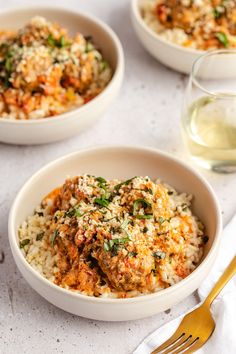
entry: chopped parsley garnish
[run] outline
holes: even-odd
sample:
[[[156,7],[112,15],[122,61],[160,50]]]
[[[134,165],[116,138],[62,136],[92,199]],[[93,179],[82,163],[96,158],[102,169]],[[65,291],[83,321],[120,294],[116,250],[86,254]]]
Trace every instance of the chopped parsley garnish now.
[[[78,208],[74,208],[76,209],[72,209],[68,211],[65,213],[65,217],[75,217],[73,216],[77,217],[80,217],[84,215]]]
[[[121,225],[121,228],[127,235],[130,240],[131,236],[129,232],[128,231],[127,227],[130,222],[129,218],[128,220],[127,218],[126,221],[125,219]]]
[[[95,198],[94,203],[99,205],[103,207],[107,207],[109,204],[110,203],[108,199],[103,196],[100,198]]]
[[[126,229],[129,223],[129,219],[126,219],[126,221],[125,219],[121,225],[121,227],[122,229]]]
[[[37,241],[43,240],[42,239],[44,235],[44,232],[40,232],[42,233],[37,234],[36,238],[36,242]]]
[[[22,248],[30,243],[30,239],[25,239],[21,241],[19,245],[20,245],[20,248]]]
[[[159,223],[161,224],[165,222],[167,220],[165,218],[161,217],[159,217],[158,220]]]
[[[117,251],[117,246],[120,246],[130,241],[130,238],[126,237],[128,238],[119,238],[108,240],[104,242],[104,250],[107,251],[112,251],[112,250],[114,247]]]
[[[96,180],[97,181],[100,183],[105,184],[108,182],[102,177],[97,177]]]
[[[133,179],[137,178],[135,177],[137,176],[133,177],[132,178],[118,184],[114,186],[114,189],[117,191],[119,191],[120,187],[124,185],[129,185],[133,180]]]
[[[213,14],[215,19],[219,19],[221,17],[222,13],[218,11],[218,8],[217,7],[213,9]]]
[[[103,59],[100,63],[100,70],[103,71],[109,67],[108,63],[104,60]]]
[[[59,235],[59,231],[57,230],[55,230],[52,235],[50,239],[50,242],[53,247],[54,244],[56,239]]]
[[[64,36],[62,36],[58,39],[60,40],[55,39],[52,35],[53,34],[49,34],[49,35],[47,39],[48,44],[52,47],[55,47],[62,48],[69,45],[71,44],[68,42],[67,43]]]
[[[151,207],[151,204],[147,201],[144,199],[140,199],[142,198],[135,200],[134,203],[133,207],[133,211],[134,215],[136,213],[138,209],[140,204],[141,204],[143,208]]]
[[[153,257],[154,257],[160,260],[163,259],[165,259],[166,255],[166,253],[161,251],[158,251],[153,253]]]
[[[131,253],[130,251],[128,255],[131,257],[136,257],[138,253],[133,251],[131,251]]]
[[[208,242],[209,238],[209,237],[205,235],[203,238],[203,243],[206,244]]]
[[[159,217],[158,220],[158,222],[162,225],[165,221],[170,222],[171,218],[166,219],[168,218]]]
[[[59,40],[59,46],[62,48],[66,46],[67,44],[66,40],[65,42],[65,37],[63,36],[61,36]]]
[[[106,242],[104,242],[104,249],[105,251],[109,251],[110,249],[110,247],[108,243]]]
[[[12,68],[12,61],[11,57],[7,57],[5,63],[5,68],[7,72],[11,72]]]
[[[94,47],[92,43],[91,42],[87,42],[86,44],[85,51],[87,53],[95,49],[94,48]]]
[[[223,32],[217,32],[215,35],[215,36],[224,47],[227,47],[228,45],[229,44],[227,35]]]
[[[106,190],[106,186],[107,182],[103,177],[97,177],[96,180],[98,183],[98,187],[103,189]]]
[[[216,20],[220,18],[225,12],[226,11],[225,7],[221,5],[222,6],[218,6],[213,9],[213,13],[214,17]]]
[[[10,87],[11,83],[9,80],[11,75],[12,69],[12,61],[13,53],[12,51],[8,51],[6,54],[6,57],[4,61],[3,61],[6,72],[4,79],[4,85],[6,88]]]
[[[153,214],[142,214],[144,215],[139,214],[135,216],[137,217],[135,218],[140,219],[151,219],[153,216]]]
[[[138,214],[138,211],[140,204],[144,209],[149,208],[149,209],[151,208],[151,204],[147,201],[144,199],[138,198],[140,199],[135,200],[133,206],[133,215],[137,217],[135,218],[142,219],[149,219],[153,217],[153,214],[151,213],[142,214]]]
[[[48,44],[52,46],[53,47],[57,46],[56,45],[56,39],[51,35],[53,34],[49,34],[49,35],[47,39]]]

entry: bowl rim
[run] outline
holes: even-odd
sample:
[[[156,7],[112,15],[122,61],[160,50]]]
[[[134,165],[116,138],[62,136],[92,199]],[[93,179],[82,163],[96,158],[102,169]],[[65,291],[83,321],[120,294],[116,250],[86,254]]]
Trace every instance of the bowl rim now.
[[[142,18],[140,11],[139,0],[131,0],[131,12],[141,28],[149,35],[152,39],[160,41],[161,43],[174,49],[180,51],[190,54],[190,53],[195,55],[198,56],[202,55],[207,52],[206,50],[202,50],[198,49],[184,47],[180,45],[174,43],[170,41],[168,41],[164,39],[157,33],[148,26]]]
[[[66,120],[69,118],[68,116],[76,114],[83,114],[83,112],[89,109],[94,109],[99,102],[103,99],[104,96],[110,93],[114,85],[119,78],[123,76],[124,68],[124,53],[123,48],[121,42],[119,38],[113,29],[106,23],[95,16],[85,11],[78,11],[77,9],[67,8],[63,6],[59,5],[58,7],[50,5],[32,5],[28,6],[24,5],[23,6],[19,6],[9,9],[0,10],[0,16],[9,15],[13,15],[20,12],[22,13],[27,10],[31,10],[36,12],[44,10],[53,11],[64,13],[68,15],[77,15],[93,23],[99,27],[105,32],[109,35],[114,44],[116,49],[116,53],[117,63],[115,68],[111,79],[105,88],[96,96],[92,100],[85,104],[79,107],[69,111],[53,116],[43,118],[22,120],[16,119],[0,118],[0,124],[31,125],[35,125],[46,124]]]
[[[82,149],[60,157],[48,163],[33,174],[23,185],[18,192],[12,205],[10,210],[8,222],[8,236],[11,248],[14,258],[17,257],[22,266],[35,277],[47,287],[62,294],[88,302],[92,302],[112,304],[133,303],[142,303],[148,300],[156,300],[164,295],[173,294],[174,296],[175,291],[184,286],[188,283],[194,280],[196,274],[198,274],[211,259],[218,250],[220,239],[220,234],[222,230],[222,218],[219,203],[213,190],[213,189],[204,177],[202,177],[200,173],[178,158],[160,150],[150,147],[141,147],[137,145],[101,145],[95,147]],[[44,277],[31,266],[26,260],[21,251],[17,242],[17,236],[15,232],[15,215],[17,210],[19,201],[24,194],[25,189],[27,189],[34,180],[44,174],[48,168],[63,164],[63,162],[76,156],[106,150],[116,150],[127,150],[137,152],[145,152],[155,154],[178,164],[199,179],[208,191],[212,199],[215,206],[216,218],[216,225],[215,236],[211,247],[205,258],[197,267],[193,272],[184,279],[168,288],[149,294],[142,295],[131,298],[107,298],[90,296],[62,288]]]

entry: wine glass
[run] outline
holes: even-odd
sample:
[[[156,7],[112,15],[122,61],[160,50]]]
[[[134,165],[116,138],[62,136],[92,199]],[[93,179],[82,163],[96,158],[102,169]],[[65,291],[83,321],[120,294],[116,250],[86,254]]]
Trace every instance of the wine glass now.
[[[182,116],[182,129],[185,142],[192,157],[197,163],[206,168],[219,172],[226,173],[236,171],[236,50],[217,50],[209,52],[199,57],[193,65],[192,70],[186,90],[184,101]]]

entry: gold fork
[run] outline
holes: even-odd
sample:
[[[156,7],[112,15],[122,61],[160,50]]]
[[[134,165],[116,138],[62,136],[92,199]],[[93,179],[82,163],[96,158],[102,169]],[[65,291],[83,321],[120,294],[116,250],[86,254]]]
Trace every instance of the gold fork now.
[[[179,326],[173,335],[165,342],[160,346],[154,350],[151,354],[158,354],[156,353],[165,354],[173,354],[182,353],[186,354],[193,353],[205,344],[210,337],[213,332],[215,328],[215,323],[210,311],[210,307],[213,301],[227,283],[233,276],[236,272],[236,255],[234,257],[209,294],[203,303],[196,309],[186,315],[182,320]]]

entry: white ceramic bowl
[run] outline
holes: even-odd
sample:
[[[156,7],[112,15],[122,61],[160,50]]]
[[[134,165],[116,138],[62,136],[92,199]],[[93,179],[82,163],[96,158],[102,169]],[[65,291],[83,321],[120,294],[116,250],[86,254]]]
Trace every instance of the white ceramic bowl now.
[[[101,49],[105,59],[110,63],[114,73],[112,79],[105,89],[95,98],[85,105],[79,108],[51,118],[24,121],[4,119],[0,118],[0,141],[13,144],[40,144],[52,142],[67,138],[76,134],[89,125],[95,122],[108,108],[116,97],[120,89],[123,77],[124,67],[124,57],[122,47],[118,38],[111,28],[107,25],[93,16],[78,12],[61,8],[43,7],[38,7],[28,6],[28,7],[11,10],[0,11],[0,25],[1,29],[18,29],[26,24],[33,16],[40,15],[51,21],[56,22],[68,29],[70,34],[74,34],[80,32],[85,35],[89,35],[93,36],[95,42]]]
[[[131,15],[133,26],[138,37],[143,45],[151,55],[157,59],[162,63],[167,66],[175,70],[180,72],[189,74],[191,71],[192,65],[197,58],[201,55],[205,53],[205,51],[188,48],[183,47],[167,41],[160,36],[151,29],[147,25],[142,18],[140,9],[142,4],[145,0],[131,0]]]
[[[74,314],[89,318],[100,320],[118,321],[138,319],[156,314],[169,308],[185,298],[197,288],[205,278],[212,267],[218,251],[221,228],[221,216],[216,198],[213,191],[207,182],[195,171],[180,161],[160,151],[149,148],[110,146],[112,147],[101,147],[77,152],[61,158],[47,165],[31,177],[20,190],[12,206],[9,218],[9,238],[12,251],[15,261],[20,271],[28,283],[42,296],[56,306]],[[179,190],[194,194],[194,213],[199,216],[206,226],[206,230],[209,237],[205,250],[204,258],[199,266],[186,278],[177,284],[153,294],[127,299],[111,299],[90,297],[60,288],[44,278],[28,264],[19,248],[17,232],[19,226],[40,202],[45,195],[57,186],[61,185],[69,174],[71,176],[88,173],[109,178],[127,179],[136,175],[148,175],[152,178],[160,178]]]

